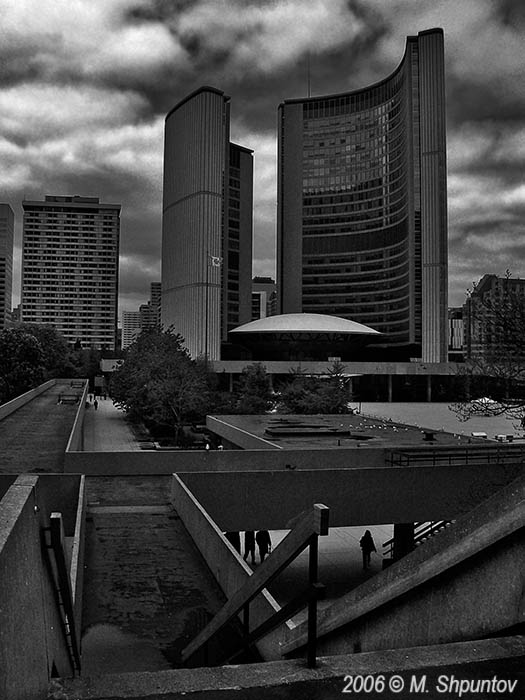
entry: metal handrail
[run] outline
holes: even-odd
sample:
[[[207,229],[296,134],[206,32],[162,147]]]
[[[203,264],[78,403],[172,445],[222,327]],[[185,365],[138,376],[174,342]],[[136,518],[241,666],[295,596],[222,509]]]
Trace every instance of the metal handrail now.
[[[464,464],[485,462],[490,463],[499,463],[516,460],[516,458],[525,458],[525,448],[521,445],[505,445],[495,444],[491,447],[472,445],[462,448],[444,446],[428,448],[407,448],[402,451],[391,451],[388,462],[393,466],[408,466],[416,461],[419,465],[430,462],[432,466],[445,463],[451,465],[457,461]]]
[[[52,512],[50,518],[50,527],[44,529],[50,533],[50,541],[46,546],[53,552],[55,565],[54,572],[56,578],[54,582],[55,590],[57,594],[66,645],[73,669],[80,673],[81,667],[81,660],[76,631],[74,605],[68,568],[66,561],[64,546],[64,531],[61,512]]]
[[[280,610],[256,630],[249,632],[249,603],[309,545],[309,585],[315,595],[307,595],[305,602],[308,606],[308,629],[307,662],[309,667],[315,667],[316,660],[317,602],[320,590],[317,580],[318,536],[328,535],[329,508],[321,504],[315,504],[312,509],[300,517],[292,530],[252,574],[243,586],[231,597],[206,626],[183,650],[181,656],[183,662],[187,662],[199,649],[208,644],[210,640],[243,609],[244,619],[242,649],[253,643],[252,634],[260,638],[282,622]],[[298,601],[292,601],[292,607]]]
[[[414,523],[414,545],[416,546],[429,537],[451,524],[454,521],[448,520],[443,520],[439,521],[432,521],[418,522]],[[393,553],[394,538],[391,538],[383,543],[383,556],[389,558]]]

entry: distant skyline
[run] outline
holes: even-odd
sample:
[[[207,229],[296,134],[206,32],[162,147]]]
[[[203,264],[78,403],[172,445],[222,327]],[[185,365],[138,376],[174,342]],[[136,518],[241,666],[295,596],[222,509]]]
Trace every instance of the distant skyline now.
[[[449,305],[462,304],[467,289],[485,273],[525,275],[524,225],[525,215],[525,6],[521,0],[388,0],[263,1],[235,0],[93,0],[3,1],[2,6],[2,42],[0,46],[0,201],[10,203],[16,215],[13,304],[19,301],[22,200],[53,194],[99,196],[102,202],[122,204],[120,288],[120,310],[134,310],[149,297],[149,282],[160,279],[160,258],[164,117],[181,98],[202,85],[213,85],[231,96],[231,140],[254,150],[254,274],[275,276],[276,154],[277,105],[283,100],[308,94],[308,62],[312,95],[336,93],[365,86],[389,75],[401,61],[407,35],[434,27],[444,28],[446,61],[449,223]]]

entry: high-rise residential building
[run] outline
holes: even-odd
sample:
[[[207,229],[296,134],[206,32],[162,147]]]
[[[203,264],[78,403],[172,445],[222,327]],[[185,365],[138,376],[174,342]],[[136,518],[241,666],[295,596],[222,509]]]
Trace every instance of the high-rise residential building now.
[[[140,311],[122,311],[122,334],[121,345],[122,349],[128,348],[136,339],[142,330],[141,321],[141,316]]]
[[[27,200],[22,203],[24,209],[21,301],[23,322],[53,325],[72,344],[79,341],[82,347],[115,349],[116,341],[120,219],[120,204],[100,203],[98,197],[47,195],[44,200]]]
[[[161,305],[161,282],[150,282],[150,301],[151,305],[156,307],[160,309]]]
[[[253,205],[253,156],[251,150],[230,142],[230,98],[216,88],[202,87],[178,103],[167,115],[165,127],[162,256],[162,296],[161,317],[164,328],[171,326],[185,338],[186,346],[193,357],[206,356],[212,360],[221,358],[221,344],[228,341],[228,330],[251,320],[252,213]]]
[[[277,294],[275,281],[270,277],[255,276],[252,281],[252,320],[256,320],[260,318],[265,318],[269,316],[275,315],[276,311]]]
[[[447,360],[447,224],[444,71],[444,42],[442,29],[432,29],[407,38],[404,57],[392,75],[368,87],[340,94],[286,100],[279,108],[278,159],[278,313],[313,312],[336,315],[358,321],[383,333],[381,341],[391,355],[420,357],[429,363]]]
[[[12,289],[13,255],[14,229],[14,214],[12,209],[9,204],[1,203],[0,206],[0,331],[6,326],[11,317]]]

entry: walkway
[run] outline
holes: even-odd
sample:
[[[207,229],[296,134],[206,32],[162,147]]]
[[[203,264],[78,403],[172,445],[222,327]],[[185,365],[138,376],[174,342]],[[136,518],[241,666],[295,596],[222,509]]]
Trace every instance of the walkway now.
[[[63,473],[64,455],[78,408],[78,403],[58,403],[58,394],[63,393],[73,393],[70,389],[70,379],[62,383],[58,383],[0,421],[0,472],[14,474],[44,472]]]
[[[125,413],[114,405],[111,399],[98,399],[98,406],[96,411],[92,402],[86,410],[84,420],[84,452],[113,451],[117,452],[128,451],[135,451],[140,449],[125,418]]]
[[[224,596],[169,501],[171,476],[134,476],[86,477],[87,503],[85,574],[84,580],[82,657],[83,675],[168,669],[178,665],[179,653],[224,603]],[[86,410],[84,424],[84,452],[140,450],[123,412],[114,406],[110,399],[99,399],[96,411],[92,403]]]

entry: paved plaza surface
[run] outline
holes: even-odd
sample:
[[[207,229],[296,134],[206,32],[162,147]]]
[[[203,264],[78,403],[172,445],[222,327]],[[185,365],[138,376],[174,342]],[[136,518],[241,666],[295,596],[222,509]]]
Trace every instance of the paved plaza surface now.
[[[41,472],[62,473],[64,466],[64,455],[78,408],[78,403],[58,403],[60,393],[79,393],[79,390],[71,390],[69,380],[56,384],[0,421],[0,472],[16,474]]]
[[[89,452],[106,451],[134,451],[141,449],[135,440],[131,429],[125,418],[125,413],[114,405],[110,398],[97,398],[98,404],[96,411],[93,402],[89,402],[84,416],[84,451]]]
[[[361,410],[361,415],[401,422],[415,426],[439,431],[444,430],[466,439],[474,432],[486,433],[488,439],[493,440],[496,435],[514,435],[514,441],[524,440],[524,429],[520,426],[519,419],[503,416],[474,416],[465,421],[460,421],[457,416],[449,407],[448,403],[380,403],[365,402],[354,405]]]
[[[325,599],[318,604],[321,608],[329,605],[335,600],[382,570],[382,545],[393,536],[393,525],[376,525],[374,526],[344,527],[330,528],[329,534],[318,538],[318,580],[327,587]],[[281,606],[288,603],[308,586],[308,549],[306,548],[268,588]],[[363,571],[362,556],[359,541],[366,529],[370,529],[378,553],[372,553],[370,567]],[[285,530],[270,532],[274,548],[289,532]],[[293,618],[296,623],[306,618],[306,609]],[[255,560],[259,562],[258,552]]]

